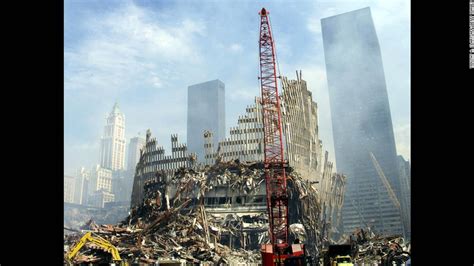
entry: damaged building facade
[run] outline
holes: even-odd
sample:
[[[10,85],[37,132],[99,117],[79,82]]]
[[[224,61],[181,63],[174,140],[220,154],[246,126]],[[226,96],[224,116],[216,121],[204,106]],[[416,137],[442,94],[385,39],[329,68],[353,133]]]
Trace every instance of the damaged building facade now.
[[[285,152],[285,157],[291,167],[297,171],[306,179],[313,181],[320,181],[325,171],[329,172],[332,171],[332,163],[326,164],[324,162],[322,142],[319,138],[318,129],[317,104],[312,99],[312,94],[307,88],[306,81],[301,78],[301,71],[296,73],[298,79],[294,80],[288,80],[287,77],[282,77],[283,91],[281,97],[282,125],[284,138]],[[214,133],[209,131],[205,132],[204,136],[205,140],[205,158],[206,164],[212,165],[217,159],[224,161],[228,161],[238,159],[241,161],[263,161],[263,138],[262,111],[259,97],[256,97],[253,105],[247,106],[245,115],[239,116],[238,121],[238,126],[230,128],[230,136],[223,141],[219,142],[216,148],[214,144]]]
[[[220,231],[216,228],[219,242],[231,247],[250,249],[257,249],[266,238],[268,229],[265,182],[263,174],[263,134],[261,104],[256,96],[254,105],[247,106],[246,113],[238,118],[237,126],[230,129],[230,137],[216,143],[213,132],[205,130],[204,137],[205,164],[197,163],[196,155],[188,152],[185,144],[177,144],[177,137],[172,137],[172,156],[165,156],[163,147],[156,147],[156,139],[151,137],[148,130],[145,146],[142,151],[136,168],[131,203],[132,211],[142,205],[146,194],[155,193],[151,198],[155,198],[160,207],[166,209],[171,208],[184,197],[192,200],[193,205],[202,204],[204,212],[213,219],[218,220],[223,224],[232,224],[237,233]],[[301,72],[297,73],[297,80],[292,80],[282,77],[283,89],[281,100],[285,157],[288,161],[291,182],[290,197],[290,231],[295,237],[304,238],[311,244],[307,247],[312,254],[317,254],[319,245],[330,242],[331,233],[340,231],[340,213],[344,194],[345,176],[333,173],[333,164],[329,161],[327,152],[323,152],[322,142],[319,138],[318,127],[317,104],[313,101],[311,92],[307,88],[306,81],[302,79]]]
[[[173,176],[176,170],[183,167],[188,168],[193,165],[195,158],[195,153],[188,153],[186,144],[182,144],[178,142],[178,135],[171,135],[171,155],[165,155],[165,150],[162,146],[158,146],[156,138],[151,138],[151,131],[147,129],[145,145],[140,151],[140,158],[135,169],[135,175],[133,183],[131,201],[131,207],[137,206],[143,199],[143,191],[145,183],[155,178],[156,173],[159,172],[165,173],[165,176]]]

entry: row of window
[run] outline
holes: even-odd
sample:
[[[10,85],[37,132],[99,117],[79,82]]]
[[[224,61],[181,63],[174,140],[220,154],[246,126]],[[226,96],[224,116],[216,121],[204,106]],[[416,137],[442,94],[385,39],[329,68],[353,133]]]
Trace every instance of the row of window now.
[[[226,205],[228,204],[236,206],[240,205],[241,206],[246,206],[265,205],[266,201],[265,196],[261,195],[256,195],[254,196],[246,196],[224,197],[206,197],[204,201],[206,206],[210,206],[210,207],[218,205]]]
[[[259,143],[260,140],[258,139],[249,139],[247,140],[231,140],[225,141],[220,144],[223,146],[227,146],[240,145],[244,144]]]
[[[167,159],[158,161],[154,161],[147,164],[151,164],[152,165],[145,166],[143,169],[144,172],[152,172],[163,169],[164,170],[174,170],[187,165],[188,158],[186,157],[180,157],[182,158]]]
[[[222,155],[225,157],[237,156],[242,155],[248,155],[257,154],[258,152],[258,150],[243,150],[239,151],[225,152]]]
[[[263,132],[263,128],[249,128],[247,129],[238,129],[230,130],[230,134],[232,135],[236,134],[253,133]]]
[[[257,118],[242,118],[238,120],[239,125],[241,123],[253,123],[257,122]]]

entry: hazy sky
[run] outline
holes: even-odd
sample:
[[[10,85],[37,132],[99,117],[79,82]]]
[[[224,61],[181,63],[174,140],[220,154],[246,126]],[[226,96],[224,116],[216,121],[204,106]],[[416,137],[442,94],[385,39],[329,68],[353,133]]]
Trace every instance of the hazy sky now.
[[[113,105],[116,100],[126,119],[126,141],[140,133],[143,137],[147,128],[151,128],[153,134],[169,154],[170,135],[177,132],[180,142],[186,141],[187,86],[218,78],[226,84],[226,128],[237,125],[237,116],[245,113],[245,107],[253,103],[253,97],[259,95],[258,64],[259,11],[263,6],[269,11],[274,35],[281,74],[296,80],[295,71],[300,69],[319,107],[319,129],[324,148],[330,152],[330,157],[334,162],[334,153],[320,21],[322,18],[370,6],[380,44],[398,153],[410,159],[410,4],[408,0],[298,1],[132,1],[66,0],[64,18],[64,146],[64,159],[65,173],[72,174],[80,166],[90,167],[99,162],[99,145],[107,113],[111,111]]]

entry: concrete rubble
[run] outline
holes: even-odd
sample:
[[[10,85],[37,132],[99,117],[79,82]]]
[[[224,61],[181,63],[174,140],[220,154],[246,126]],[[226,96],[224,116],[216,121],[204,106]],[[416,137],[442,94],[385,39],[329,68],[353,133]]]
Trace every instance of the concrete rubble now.
[[[404,238],[398,235],[384,236],[374,234],[369,228],[364,229],[356,229],[349,238],[349,242],[353,248],[354,262],[358,265],[395,265],[403,265],[411,258],[411,244],[405,241]]]
[[[230,191],[234,190],[240,195],[265,194],[264,172],[262,163],[243,163],[237,160],[229,162],[218,162],[211,166],[204,166],[198,169],[179,168],[170,179],[164,173],[157,171],[155,180],[148,180],[144,187],[142,204],[131,209],[130,214],[125,220],[115,225],[106,224],[98,225],[91,219],[81,228],[81,232],[90,231],[107,240],[117,248],[123,260],[133,263],[155,263],[163,259],[184,260],[191,263],[230,264],[244,263],[249,264],[260,263],[259,245],[268,242],[268,221],[265,202],[258,202],[259,211],[239,215],[233,212],[222,215],[209,211],[205,206],[208,194],[215,187],[225,186]],[[288,182],[290,201],[290,240],[299,239],[305,241],[308,254],[317,256],[320,242],[318,217],[320,216],[320,204],[317,197],[317,192],[308,181],[303,180],[297,173],[288,168]],[[110,255],[88,242],[74,259],[74,263],[110,262]],[[64,246],[71,247],[78,241],[83,234],[77,233],[65,236]]]

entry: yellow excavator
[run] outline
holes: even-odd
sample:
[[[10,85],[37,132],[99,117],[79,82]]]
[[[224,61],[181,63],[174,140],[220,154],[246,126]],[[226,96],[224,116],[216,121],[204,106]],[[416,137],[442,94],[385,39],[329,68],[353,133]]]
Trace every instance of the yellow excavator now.
[[[80,240],[77,244],[72,247],[70,251],[67,255],[68,260],[71,261],[75,257],[79,250],[83,247],[86,242],[91,242],[101,247],[106,251],[112,254],[112,258],[114,262],[120,263],[120,265],[126,265],[126,263],[124,264],[122,260],[116,247],[113,245],[108,241],[101,237],[96,235],[92,236],[92,232],[87,232]]]

